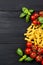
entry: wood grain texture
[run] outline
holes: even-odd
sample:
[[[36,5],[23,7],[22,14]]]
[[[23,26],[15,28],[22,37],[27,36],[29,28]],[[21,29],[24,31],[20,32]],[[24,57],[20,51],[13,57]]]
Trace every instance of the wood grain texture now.
[[[36,10],[41,9],[43,9],[43,5],[42,7],[43,3],[43,0],[0,0],[0,10],[16,10],[16,11],[21,9],[22,6],[25,6],[29,8],[32,8]]]
[[[0,0],[0,65],[41,65],[35,62],[35,61],[31,63],[25,63],[27,62],[22,63],[18,62],[19,57],[18,56],[16,53],[16,49],[19,47],[21,47],[24,51],[25,46],[24,35],[23,36],[24,32],[26,32],[26,28],[30,25],[30,23],[26,23],[25,20],[26,19],[20,19],[19,16],[20,15],[22,6],[25,6],[31,9],[31,8],[37,10],[37,11],[42,10],[43,10],[43,0]]]
[[[20,19],[19,16],[20,13],[18,12],[1,12],[0,10],[0,43],[22,43],[24,38],[23,39],[24,35],[23,35],[26,29],[26,27],[30,24],[27,25],[25,21],[25,20]]]

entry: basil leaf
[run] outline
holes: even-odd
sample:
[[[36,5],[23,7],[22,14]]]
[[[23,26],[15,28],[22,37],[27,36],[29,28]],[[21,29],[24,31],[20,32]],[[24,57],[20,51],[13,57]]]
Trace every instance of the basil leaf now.
[[[22,9],[23,13],[27,14],[28,12],[28,8],[24,7],[22,7]]]
[[[29,21],[30,16],[28,14],[26,17],[26,22],[30,22]]]
[[[43,17],[38,17],[38,20],[41,22],[39,23],[43,23]]]
[[[25,13],[21,13],[20,16],[20,18],[23,18],[26,14]]]
[[[16,52],[19,56],[23,56],[23,50],[22,52],[21,48],[18,48]]]
[[[28,11],[28,15],[31,15],[30,11]]]
[[[35,11],[31,9],[29,11],[32,13]]]
[[[28,56],[26,55],[25,55],[18,60],[21,62]]]
[[[41,24],[41,28],[43,29],[43,24]]]
[[[27,61],[32,61],[33,59],[29,57],[28,56],[25,60],[25,61],[29,62]]]

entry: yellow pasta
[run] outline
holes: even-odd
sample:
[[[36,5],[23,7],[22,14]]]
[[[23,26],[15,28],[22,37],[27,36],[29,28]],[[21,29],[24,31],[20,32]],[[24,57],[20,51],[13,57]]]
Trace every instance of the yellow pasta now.
[[[24,32],[25,39],[26,41],[30,41],[36,45],[38,45],[38,46],[43,48],[43,29],[39,26],[41,25],[36,25],[36,26],[33,24],[31,24],[30,27],[27,28],[27,32],[25,34]]]

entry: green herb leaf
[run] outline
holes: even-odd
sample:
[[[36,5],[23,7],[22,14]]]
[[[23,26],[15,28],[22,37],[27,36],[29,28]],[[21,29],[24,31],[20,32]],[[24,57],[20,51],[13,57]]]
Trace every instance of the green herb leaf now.
[[[21,62],[28,56],[26,55],[25,55],[18,60]]]
[[[17,51],[16,51],[19,56],[23,56],[23,52],[20,47],[19,49],[18,47]]]
[[[38,20],[41,22],[39,23],[43,23],[43,17],[38,17]]]
[[[23,18],[26,14],[25,13],[21,13],[20,16],[20,18]]]
[[[28,56],[25,60],[25,61],[29,62],[27,61],[32,61],[33,59],[29,57]]]
[[[32,13],[35,11],[31,9],[29,10],[31,14]]]
[[[43,24],[41,24],[41,28],[43,29]]]
[[[30,11],[28,11],[28,15],[31,15]]]
[[[22,7],[22,9],[23,13],[27,14],[28,12],[28,8],[24,7]]]
[[[30,16],[28,14],[26,17],[26,22],[30,22],[29,21]]]

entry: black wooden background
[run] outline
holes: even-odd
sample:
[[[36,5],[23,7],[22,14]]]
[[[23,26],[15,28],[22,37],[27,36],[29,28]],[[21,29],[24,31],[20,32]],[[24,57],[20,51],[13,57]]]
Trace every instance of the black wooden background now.
[[[20,20],[19,15],[21,11],[21,9],[24,5],[25,6],[31,9],[31,8],[37,11],[42,10],[43,10],[43,0],[0,0],[0,65],[35,65],[33,64],[38,65],[40,65],[34,61],[35,62],[29,63],[25,63],[27,62],[22,63],[18,62],[18,58],[19,58],[16,53],[16,49],[19,47],[21,47],[23,49],[25,46],[24,36],[23,35],[26,30],[26,29],[30,24],[31,23],[27,23],[26,24],[25,19],[21,19]]]

